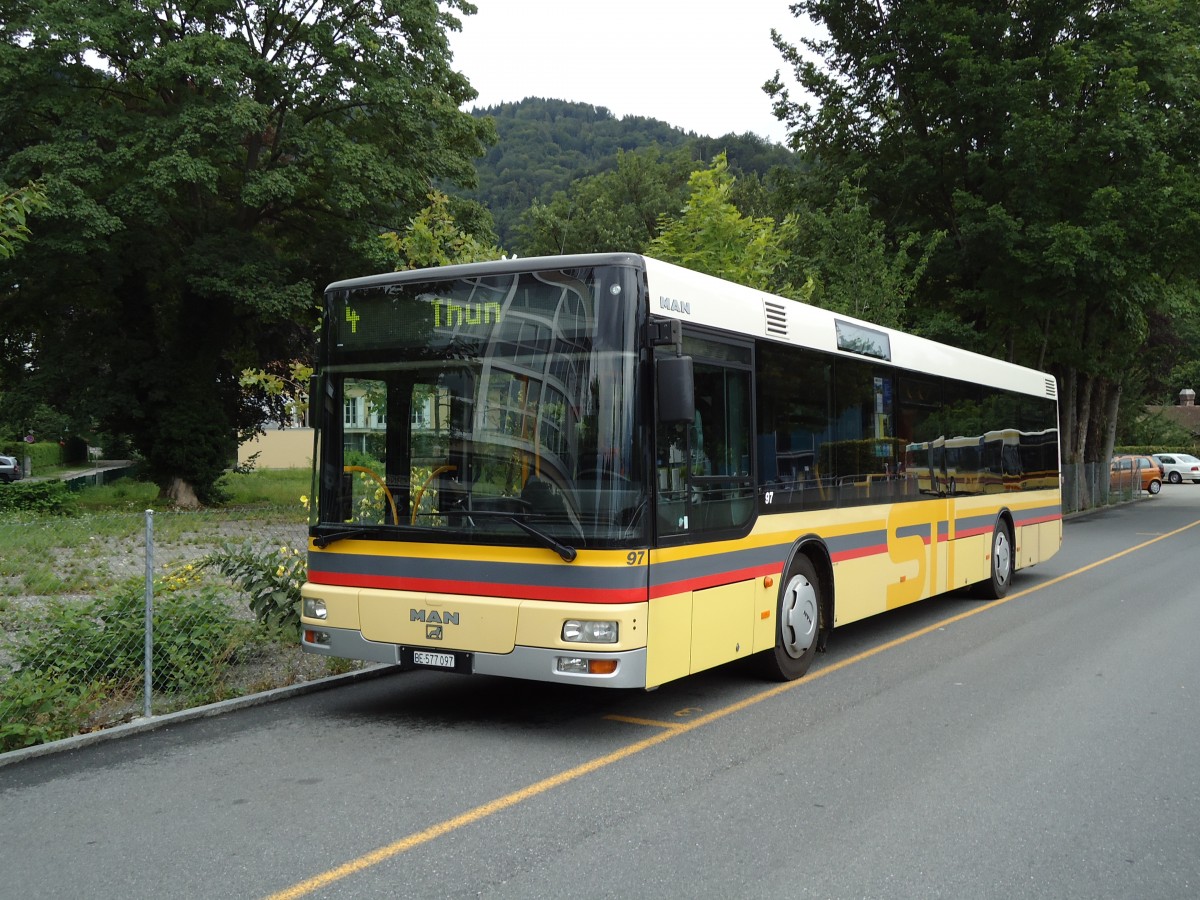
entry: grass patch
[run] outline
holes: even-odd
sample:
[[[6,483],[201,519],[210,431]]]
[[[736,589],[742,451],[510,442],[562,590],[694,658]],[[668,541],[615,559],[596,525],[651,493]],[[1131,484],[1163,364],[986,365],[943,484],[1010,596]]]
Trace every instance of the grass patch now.
[[[219,485],[229,497],[228,506],[263,506],[285,508],[293,510],[303,510],[300,498],[311,493],[312,476],[308,469],[280,469],[276,470],[260,470],[247,473],[229,472],[219,480]]]
[[[76,494],[77,504],[81,510],[99,512],[122,512],[143,511],[154,506],[158,496],[158,488],[154,484],[129,478],[123,478],[110,484],[85,487]]]
[[[228,472],[219,479],[218,488],[229,498],[215,509],[238,507],[265,508],[291,512],[303,519],[307,517],[300,499],[311,492],[311,474],[308,469],[255,470],[248,473]],[[79,510],[101,512],[143,511],[147,509],[160,509],[165,507],[159,499],[159,488],[152,483],[131,478],[124,478],[110,484],[83,488],[76,496]]]

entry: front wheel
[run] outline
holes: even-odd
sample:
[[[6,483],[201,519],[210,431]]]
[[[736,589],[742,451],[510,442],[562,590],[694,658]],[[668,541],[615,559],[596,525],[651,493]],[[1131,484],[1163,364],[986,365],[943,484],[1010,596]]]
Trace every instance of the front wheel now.
[[[794,561],[782,586],[777,606],[775,648],[762,654],[763,673],[772,680],[787,681],[798,679],[806,673],[816,653],[821,625],[821,594],[820,583],[812,562],[808,557],[798,556]]]
[[[982,595],[991,599],[999,599],[1004,597],[1009,589],[1014,568],[1012,535],[1008,523],[999,519],[994,529],[991,544],[990,577],[980,585]]]
[[[1179,484],[1182,480],[1182,476],[1177,472],[1171,472],[1168,476],[1169,482],[1173,484]]]

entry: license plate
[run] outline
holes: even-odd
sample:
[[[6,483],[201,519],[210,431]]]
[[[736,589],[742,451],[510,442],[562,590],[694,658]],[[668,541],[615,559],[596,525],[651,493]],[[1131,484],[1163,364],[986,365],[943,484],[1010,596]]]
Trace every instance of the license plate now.
[[[413,650],[413,663],[417,665],[454,669],[456,665],[456,660],[454,654],[444,653],[436,653],[417,650]]]

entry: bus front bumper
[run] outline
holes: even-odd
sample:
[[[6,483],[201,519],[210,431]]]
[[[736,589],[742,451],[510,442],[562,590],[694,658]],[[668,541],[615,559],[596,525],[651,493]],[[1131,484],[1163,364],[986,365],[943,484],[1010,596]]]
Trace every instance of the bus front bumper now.
[[[559,683],[618,688],[646,688],[646,648],[617,652],[574,651],[565,649],[516,646],[511,652],[503,654],[475,652],[469,654],[468,666],[452,669],[456,671]],[[301,636],[303,651],[335,657],[398,665],[406,669],[425,668],[435,671],[451,671],[451,669],[411,663],[413,650],[436,656],[440,654],[426,647],[410,647],[367,640],[356,630],[304,624]],[[598,674],[582,671],[563,671],[563,660],[569,668],[591,660],[615,663],[615,668],[610,674]]]

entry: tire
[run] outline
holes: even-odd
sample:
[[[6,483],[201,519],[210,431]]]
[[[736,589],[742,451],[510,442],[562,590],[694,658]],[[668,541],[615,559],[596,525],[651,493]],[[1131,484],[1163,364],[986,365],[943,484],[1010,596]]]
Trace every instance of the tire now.
[[[1182,476],[1177,472],[1171,472],[1168,476],[1168,481],[1173,484],[1179,484],[1182,480]]]
[[[979,595],[989,599],[1001,599],[1008,593],[1014,569],[1013,540],[1010,528],[1007,522],[1002,519],[997,521],[991,540],[990,568],[991,572],[989,579],[979,584]]]
[[[763,675],[773,680],[790,681],[802,677],[808,670],[817,651],[822,625],[821,609],[822,605],[821,585],[812,561],[807,556],[799,555],[793,561],[781,586],[776,611],[775,648],[761,654]]]
[[[1153,479],[1147,487],[1148,492],[1152,495],[1157,495],[1161,491],[1162,483],[1159,479]]]

